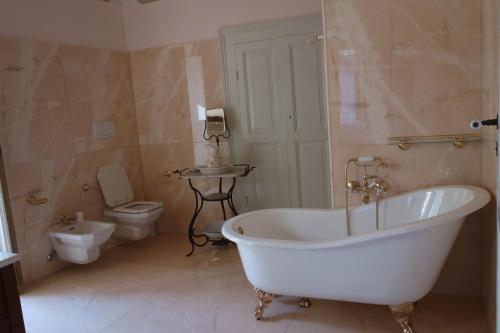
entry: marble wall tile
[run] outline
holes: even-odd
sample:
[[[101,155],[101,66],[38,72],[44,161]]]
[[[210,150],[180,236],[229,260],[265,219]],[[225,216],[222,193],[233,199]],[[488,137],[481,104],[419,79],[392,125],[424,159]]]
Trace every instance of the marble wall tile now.
[[[329,106],[332,111],[332,135],[334,144],[361,144],[384,143],[387,136],[398,135],[425,135],[441,133],[467,131],[469,119],[479,116],[478,106],[481,102],[481,9],[477,2],[470,2],[463,8],[450,4],[452,8],[444,14],[440,12],[436,17],[421,14],[420,1],[417,7],[414,1],[384,1],[380,4],[363,1],[326,1],[328,36],[326,44],[329,80]],[[423,1],[423,8],[441,7],[435,2]]]
[[[138,141],[129,55],[125,52],[69,46],[62,47],[64,69],[66,80],[69,108],[71,112],[75,151],[79,153],[109,149],[126,146],[137,145]],[[92,123],[98,121],[110,121],[114,123],[116,134],[114,138],[97,140],[93,140]]]
[[[66,100],[61,52],[59,45],[46,42],[35,42],[26,40],[0,39],[0,138],[5,164],[32,162],[37,160],[66,156],[72,154],[73,148],[71,144],[71,124]]]
[[[192,140],[190,121],[188,89],[186,77],[185,50],[183,46],[170,47],[167,46],[131,52],[131,59],[136,109],[140,144],[162,144],[178,142],[188,142]]]
[[[185,45],[186,59],[197,58],[201,59],[202,67],[204,92],[205,98],[205,106],[208,108],[213,108],[222,107],[224,103],[224,90],[222,76],[222,69],[220,61],[220,48],[218,39],[211,39],[209,40],[204,40],[191,43]]]
[[[6,168],[10,196],[14,230],[12,237],[15,238],[18,250],[23,256],[21,262],[22,274],[24,281],[29,281],[57,270],[67,265],[61,262],[48,263],[46,258],[51,251],[51,245],[47,235],[48,228],[56,223],[56,216],[70,212],[80,208],[80,202],[76,163],[74,157],[51,160],[46,160],[14,165]],[[26,198],[31,193],[35,193],[39,197],[43,197],[48,199],[46,204],[38,206],[27,205]]]

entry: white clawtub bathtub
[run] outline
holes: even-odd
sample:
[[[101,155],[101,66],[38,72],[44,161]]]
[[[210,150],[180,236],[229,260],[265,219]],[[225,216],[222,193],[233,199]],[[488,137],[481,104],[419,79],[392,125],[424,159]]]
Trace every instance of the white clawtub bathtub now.
[[[329,210],[307,209],[274,209],[255,211],[237,216],[225,223],[222,230],[223,235],[237,245],[247,278],[256,289],[259,305],[256,310],[256,316],[259,320],[264,309],[271,301],[273,294],[359,302],[392,306],[393,314],[397,316],[409,315],[413,307],[412,303],[422,298],[431,290],[449,253],[466,216],[487,204],[490,199],[489,193],[481,188],[470,186],[442,186],[410,192],[380,201],[380,230],[376,231],[374,203],[368,205],[351,208],[351,236],[347,235],[345,209]],[[398,320],[408,332],[413,332],[406,317],[406,321]]]

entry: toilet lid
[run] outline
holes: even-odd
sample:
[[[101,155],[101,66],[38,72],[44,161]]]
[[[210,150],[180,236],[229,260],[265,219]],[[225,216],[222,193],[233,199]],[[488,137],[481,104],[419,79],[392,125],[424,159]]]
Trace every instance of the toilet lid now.
[[[109,207],[116,207],[132,201],[133,197],[132,189],[128,177],[124,168],[118,164],[108,164],[100,167],[97,173],[97,177],[106,203]]]

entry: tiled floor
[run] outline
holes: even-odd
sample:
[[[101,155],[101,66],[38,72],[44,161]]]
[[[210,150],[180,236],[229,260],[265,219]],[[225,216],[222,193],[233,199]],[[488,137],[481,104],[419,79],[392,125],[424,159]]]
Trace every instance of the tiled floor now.
[[[22,292],[22,303],[27,329],[29,333],[129,332],[138,333],[161,332],[182,333],[186,332],[207,333],[213,332],[234,333],[256,332],[289,333],[309,332],[313,333],[382,332],[401,332],[386,307],[333,301],[313,300],[313,307],[306,309],[298,308],[296,298],[283,297],[274,301],[260,322],[254,320],[252,312],[256,303],[252,289],[244,275],[235,247],[198,249],[191,258],[183,257],[188,249],[185,237],[161,235],[139,242],[125,244],[104,253],[98,261],[89,265],[75,266],[28,285]],[[431,295],[425,298],[418,304],[414,318],[416,328],[421,332],[470,332],[479,333],[488,331],[485,317],[478,300],[459,297]]]

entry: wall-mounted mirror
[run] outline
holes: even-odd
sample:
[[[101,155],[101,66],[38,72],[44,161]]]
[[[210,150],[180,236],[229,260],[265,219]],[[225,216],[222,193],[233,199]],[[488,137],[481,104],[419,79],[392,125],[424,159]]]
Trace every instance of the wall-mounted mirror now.
[[[225,133],[226,127],[224,111],[221,107],[217,109],[210,109],[205,111],[206,121],[206,133],[208,136],[215,135],[221,135]]]
[[[218,145],[221,137],[226,138],[226,139],[230,137],[230,132],[226,122],[226,118],[225,116],[224,109],[220,108],[215,109],[207,109],[205,112],[205,125],[204,138],[208,140],[215,138]]]

